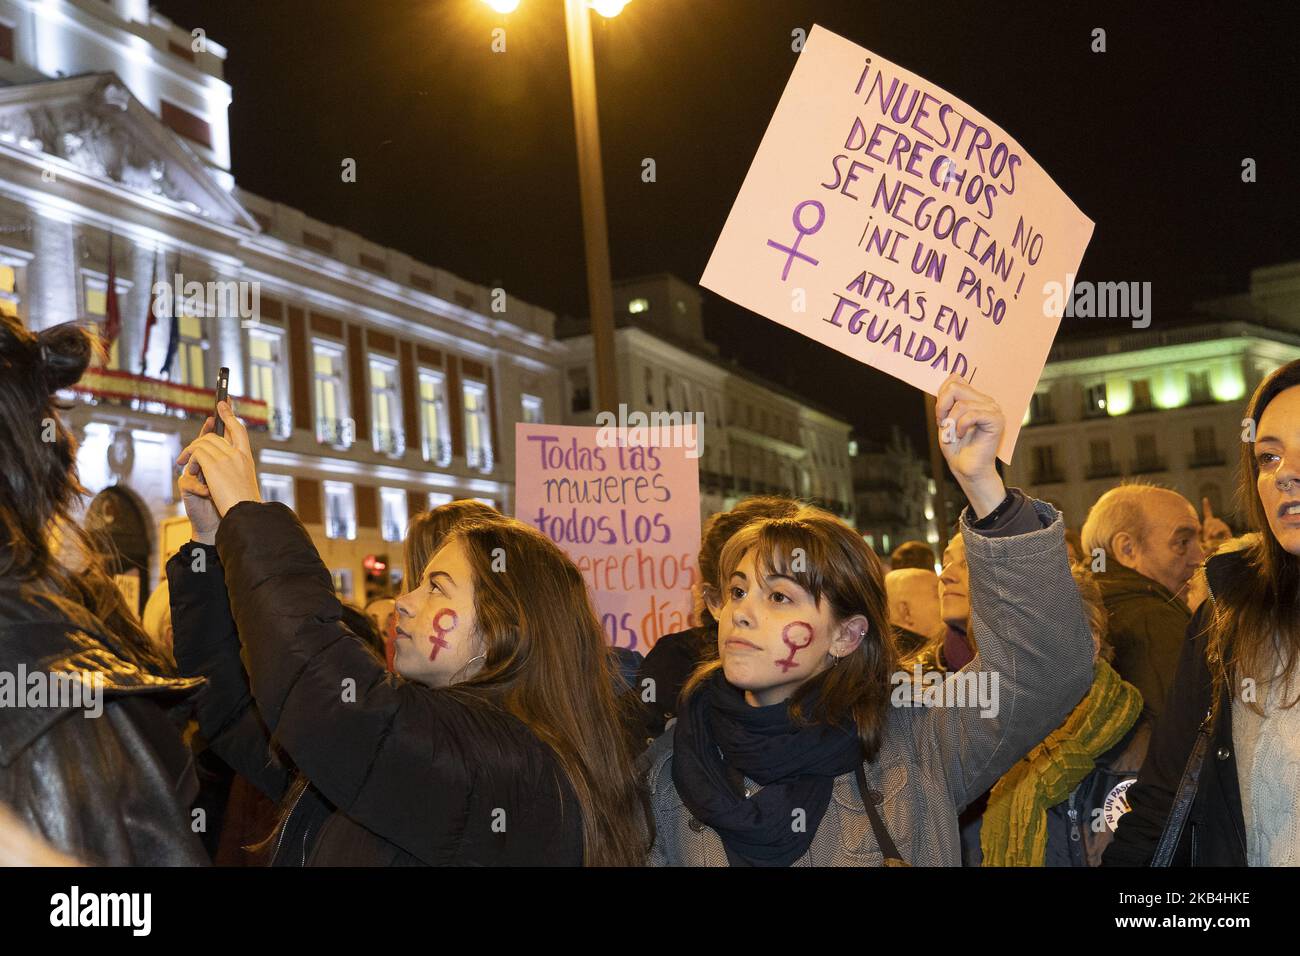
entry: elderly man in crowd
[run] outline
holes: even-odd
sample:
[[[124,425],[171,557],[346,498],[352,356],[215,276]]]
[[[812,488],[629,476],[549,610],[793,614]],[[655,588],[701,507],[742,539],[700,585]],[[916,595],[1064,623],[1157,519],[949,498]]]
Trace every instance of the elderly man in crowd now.
[[[1092,507],[1082,529],[1083,558],[1095,573],[1109,617],[1110,639],[1115,651],[1114,667],[1121,677],[1138,688],[1151,711],[1158,716],[1162,712],[1192,614],[1186,604],[1189,582],[1204,557],[1200,536],[1201,524],[1194,505],[1177,492],[1151,485],[1125,484],[1108,491]]]
[[[900,655],[905,659],[911,657],[924,648],[942,639],[945,627],[939,608],[939,577],[934,571],[913,568],[889,571],[885,578],[890,622],[893,626]]]

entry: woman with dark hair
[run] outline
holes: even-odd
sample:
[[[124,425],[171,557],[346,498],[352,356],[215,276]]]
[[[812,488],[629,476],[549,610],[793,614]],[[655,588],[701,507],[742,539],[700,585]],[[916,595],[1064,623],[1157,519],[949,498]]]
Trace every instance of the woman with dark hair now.
[[[1258,386],[1247,407],[1237,490],[1253,533],[1235,549],[1223,547],[1204,565],[1209,594],[1191,622],[1166,708],[1157,724],[1139,779],[1127,795],[1131,810],[1121,818],[1116,837],[1103,858],[1107,865],[1199,866],[1300,865],[1300,725],[1298,657],[1300,653],[1300,360],[1278,368]]]
[[[792,517],[749,522],[721,551],[718,657],[698,670],[682,695],[677,722],[646,754],[657,835],[650,862],[660,865],[959,865],[958,814],[1066,717],[1091,683],[1092,634],[1068,565],[1062,518],[1053,507],[1004,488],[993,464],[1005,421],[995,402],[952,375],[939,390],[936,412],[953,423],[953,440],[942,446],[950,467],[971,504],[961,517],[972,571],[972,627],[979,650],[975,662],[940,686],[977,691],[928,707],[935,688],[913,687],[898,670],[880,562],[859,533],[827,512],[805,507]]]
[[[208,860],[191,826],[189,808],[198,792],[191,756],[177,728],[184,723],[175,706],[202,681],[178,679],[138,626],[71,515],[83,492],[75,472],[75,441],[64,426],[52,396],[77,382],[91,360],[92,344],[84,330],[63,324],[33,335],[13,317],[0,315],[0,673],[28,675],[18,693],[26,694],[34,678],[49,690],[37,703],[0,707],[0,796],[28,826],[57,849],[88,863],[112,865],[198,865]]]
[[[228,440],[205,432],[184,451],[181,486],[197,532],[216,544],[195,541],[169,562],[176,649],[183,666],[208,676],[222,699],[200,700],[200,722],[215,732],[232,761],[273,794],[288,791],[288,771],[266,765],[267,733],[271,734],[311,785],[303,787],[276,840],[276,862],[304,865],[638,865],[648,852],[650,827],[615,693],[615,665],[579,570],[549,538],[502,515],[457,522],[422,567],[408,566],[408,591],[398,599],[398,636],[393,677],[343,624],[329,574],[297,517],[281,504],[261,504],[246,431],[223,403]],[[248,665],[247,684],[239,656],[242,643]]]
[[[697,560],[699,576],[695,585],[695,614],[698,624],[690,629],[661,636],[645,657],[636,676],[635,688],[644,707],[647,746],[662,732],[677,711],[679,694],[698,665],[710,656],[717,643],[717,623],[713,612],[721,607],[718,565],[722,549],[734,534],[750,522],[764,518],[789,517],[798,512],[800,503],[794,499],[776,496],[752,496],[739,502],[729,511],[715,513],[709,517],[704,526]]]

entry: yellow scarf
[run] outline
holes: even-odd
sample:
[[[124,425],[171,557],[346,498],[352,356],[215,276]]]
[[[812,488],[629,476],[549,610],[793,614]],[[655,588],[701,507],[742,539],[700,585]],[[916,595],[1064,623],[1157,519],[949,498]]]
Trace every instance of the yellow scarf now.
[[[1138,689],[1121,679],[1108,663],[1098,659],[1091,691],[1072,711],[1065,722],[1007,772],[992,789],[982,822],[980,838],[984,866],[1044,866],[1047,843],[1047,811],[1065,799],[1095,766],[1095,759],[1121,740],[1138,718],[1144,702]]]

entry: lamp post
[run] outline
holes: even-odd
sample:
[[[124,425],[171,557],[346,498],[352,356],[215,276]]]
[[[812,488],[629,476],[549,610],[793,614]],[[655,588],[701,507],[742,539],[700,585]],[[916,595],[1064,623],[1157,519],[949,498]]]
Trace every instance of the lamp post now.
[[[612,284],[598,121],[593,48],[588,6],[609,19],[619,14],[628,0],[565,0],[567,44],[575,125],[590,313],[596,380],[597,410],[616,411],[618,402],[617,375],[615,352]],[[484,0],[498,13],[510,13],[519,6],[519,0]]]

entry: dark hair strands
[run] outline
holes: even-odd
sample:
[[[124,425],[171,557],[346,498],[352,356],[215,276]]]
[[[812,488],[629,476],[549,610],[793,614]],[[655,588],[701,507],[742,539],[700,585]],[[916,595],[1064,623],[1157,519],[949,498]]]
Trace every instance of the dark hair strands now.
[[[1253,679],[1258,689],[1277,681],[1286,688],[1294,675],[1300,650],[1300,558],[1287,552],[1274,536],[1258,492],[1259,465],[1255,455],[1254,441],[1241,441],[1237,496],[1255,536],[1243,554],[1253,573],[1246,575],[1223,593],[1215,594],[1208,626],[1208,663],[1215,682],[1211,713],[1217,719],[1223,688],[1240,688],[1246,679]],[[1246,417],[1257,436],[1261,415],[1279,394],[1300,384],[1300,359],[1277,368],[1257,387],[1247,407]],[[1243,701],[1257,713],[1264,714],[1258,693],[1252,701]],[[1300,688],[1295,697],[1281,706],[1288,708],[1300,701]]]
[[[866,760],[874,759],[883,742],[888,716],[891,678],[898,666],[898,655],[889,624],[881,561],[858,533],[836,517],[816,507],[804,506],[793,517],[765,519],[749,523],[730,539],[722,552],[719,579],[723,589],[746,554],[754,553],[758,574],[784,574],[797,582],[819,604],[827,600],[834,624],[860,614],[868,620],[868,631],[858,648],[798,687],[788,702],[794,720],[808,724],[840,725],[851,721],[856,729]],[[714,647],[712,659],[700,664],[682,692],[689,695],[722,666]],[[802,560],[795,562],[796,549],[801,549]]]

